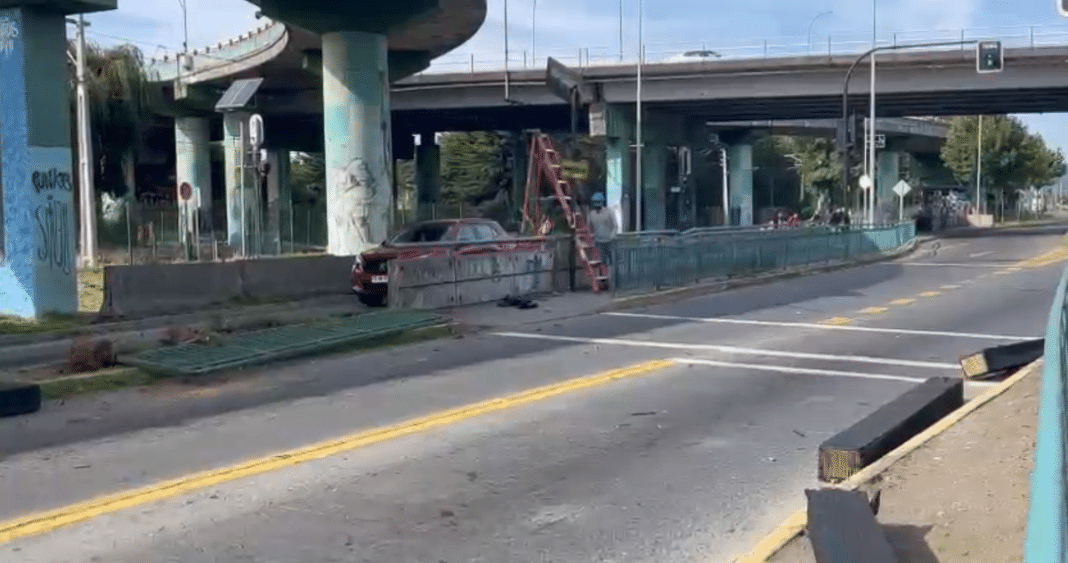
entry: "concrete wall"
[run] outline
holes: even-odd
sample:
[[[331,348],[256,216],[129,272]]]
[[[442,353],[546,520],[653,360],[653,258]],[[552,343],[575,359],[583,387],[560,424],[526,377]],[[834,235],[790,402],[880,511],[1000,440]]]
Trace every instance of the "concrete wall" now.
[[[352,256],[315,256],[305,257],[248,260],[222,263],[197,263],[106,266],[104,270],[105,301],[101,313],[110,317],[132,317],[183,311],[240,300],[271,300],[294,299],[350,292]]]
[[[455,255],[391,261],[389,268],[389,307],[411,309],[430,309],[496,301],[508,295],[526,295],[555,292],[567,288],[560,281],[566,279],[566,270],[563,276],[558,274],[557,253],[553,244],[545,244],[542,248],[484,255]]]

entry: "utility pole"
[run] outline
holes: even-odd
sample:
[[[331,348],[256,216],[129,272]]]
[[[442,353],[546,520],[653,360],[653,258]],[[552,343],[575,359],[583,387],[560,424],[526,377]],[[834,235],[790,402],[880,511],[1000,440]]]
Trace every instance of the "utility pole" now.
[[[982,202],[981,197],[981,169],[982,147],[982,131],[983,115],[978,115],[978,133],[977,146],[976,169],[976,213],[977,215],[981,214],[981,206]]]
[[[644,189],[643,156],[644,149],[643,128],[644,130],[642,103],[642,86],[644,55],[643,21],[644,17],[642,0],[638,0],[638,55],[636,83],[636,166],[635,229],[638,233],[643,230]]]
[[[76,109],[79,161],[79,197],[81,218],[79,231],[80,237],[81,263],[83,267],[92,267],[96,265],[96,234],[95,193],[92,162],[92,151],[86,78],[85,43],[85,27],[88,25],[80,14],[76,22],[78,33],[76,48]]]

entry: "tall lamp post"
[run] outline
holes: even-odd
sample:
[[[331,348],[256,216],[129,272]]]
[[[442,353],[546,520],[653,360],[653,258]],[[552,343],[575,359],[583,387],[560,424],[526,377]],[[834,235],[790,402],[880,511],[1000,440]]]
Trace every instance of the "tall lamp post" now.
[[[636,170],[635,219],[635,231],[642,231],[643,221],[642,221],[644,197],[643,152],[644,152],[643,137],[642,84],[642,70],[644,59],[643,28],[643,21],[644,17],[642,0],[638,0],[638,53],[636,85]]]
[[[537,0],[532,0],[532,22],[531,53],[531,57],[533,66],[537,66],[536,59],[536,12]]]
[[[867,172],[871,181],[871,186],[867,191],[865,214],[865,223],[870,224],[874,221],[874,213],[877,184],[875,180],[875,157],[876,151],[875,146],[876,124],[876,100],[875,96],[876,86],[876,61],[874,50],[869,60],[871,64],[869,105],[870,115],[868,131],[868,159]],[[872,0],[872,49],[877,48],[877,0]]]
[[[96,217],[95,190],[92,163],[93,157],[90,129],[90,120],[87,87],[85,49],[85,28],[89,25],[81,14],[76,20],[72,19],[66,21],[77,25],[78,33],[76,48],[76,114],[78,142],[80,222],[79,237],[81,253],[81,266],[92,267],[96,265]]]
[[[808,30],[808,41],[807,45],[808,47],[808,51],[811,52],[812,44],[812,29],[815,22],[821,17],[826,15],[833,14],[833,11],[826,11],[821,13],[814,17],[810,23]]]

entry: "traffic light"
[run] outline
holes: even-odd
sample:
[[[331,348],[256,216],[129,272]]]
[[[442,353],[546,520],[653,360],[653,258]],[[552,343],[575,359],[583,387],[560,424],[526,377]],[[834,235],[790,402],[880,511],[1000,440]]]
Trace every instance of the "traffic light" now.
[[[1057,7],[1059,15],[1063,17],[1068,17],[1068,0],[1057,0]]]
[[[977,71],[980,73],[992,73],[1002,71],[1004,59],[1002,46],[1000,41],[982,41],[977,44]]]

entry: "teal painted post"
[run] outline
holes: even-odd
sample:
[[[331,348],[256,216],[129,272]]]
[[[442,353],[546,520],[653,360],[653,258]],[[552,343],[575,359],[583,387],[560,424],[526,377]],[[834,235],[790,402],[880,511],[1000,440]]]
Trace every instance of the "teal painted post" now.
[[[737,217],[731,221],[738,226],[750,226],[754,225],[753,210],[753,186],[752,145],[742,144],[729,147],[728,152],[729,180],[729,189],[730,205],[732,209],[732,217]]]
[[[185,244],[187,234],[196,232],[194,222],[198,214],[201,218],[201,224],[210,223],[212,215],[212,192],[210,158],[210,138],[209,119],[200,117],[180,117],[175,119],[176,163],[176,183],[178,187],[187,182],[191,187],[193,195],[188,202],[179,201],[180,217],[184,220],[179,232],[181,244]]]
[[[420,142],[416,147],[416,176],[417,202],[417,215],[420,220],[434,218],[433,207],[439,201],[439,189],[441,172],[440,167],[440,147],[435,141],[435,133],[422,133],[420,137]],[[526,154],[522,157],[525,161]]]
[[[666,211],[665,206],[667,151],[667,147],[661,143],[647,141],[643,156],[644,193],[642,206],[644,215],[643,230],[664,230],[666,226]]]
[[[0,271],[0,314],[36,320],[47,313],[71,314],[77,311],[76,246],[67,68],[65,15],[35,7],[0,9],[0,180],[0,197],[2,204]]]
[[[891,224],[897,221],[898,197],[892,190],[900,179],[900,164],[903,154],[897,151],[885,150],[879,154],[876,172],[877,203],[875,220],[877,224]]]
[[[270,168],[266,179],[267,193],[267,213],[266,226],[263,236],[265,253],[280,254],[285,251],[283,241],[288,238],[289,230],[285,226],[290,216],[292,199],[289,183],[289,168],[290,158],[288,150],[268,150],[267,159]]]
[[[328,229],[328,253],[336,255],[354,255],[378,244],[388,236],[392,201],[392,148],[386,35],[345,30],[322,35],[323,67],[324,125]]]
[[[250,115],[242,111],[224,114],[224,144],[225,190],[228,244],[235,253],[252,252],[251,241],[247,234],[252,232],[253,214],[253,207],[250,203],[253,192],[254,179],[247,169],[242,170],[242,165],[249,165],[248,148],[248,122]]]

